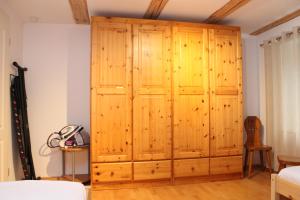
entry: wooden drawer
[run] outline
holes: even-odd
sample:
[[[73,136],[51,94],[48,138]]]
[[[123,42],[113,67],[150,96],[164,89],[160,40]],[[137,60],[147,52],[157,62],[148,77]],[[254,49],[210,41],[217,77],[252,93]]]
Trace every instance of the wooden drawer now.
[[[210,171],[211,175],[224,174],[238,173],[242,173],[242,156],[232,156],[228,157],[225,157],[211,158],[210,163]]]
[[[132,180],[132,163],[128,162],[124,163],[102,163],[92,164],[92,182],[94,183],[109,182],[128,181]]]
[[[200,176],[209,175],[209,158],[204,158],[202,159],[191,159],[175,160],[174,163],[174,176],[177,177],[183,177],[196,176]]]
[[[135,162],[134,165],[134,180],[143,180],[158,179],[162,179],[171,178],[171,161],[148,161],[146,162]]]

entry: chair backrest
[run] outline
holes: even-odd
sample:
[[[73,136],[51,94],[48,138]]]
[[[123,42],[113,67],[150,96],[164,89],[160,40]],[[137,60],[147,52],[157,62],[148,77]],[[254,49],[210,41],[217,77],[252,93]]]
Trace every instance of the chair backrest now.
[[[261,138],[261,122],[259,118],[255,116],[249,116],[245,119],[244,124],[244,125],[247,135],[246,145],[249,146],[260,146],[262,145]]]

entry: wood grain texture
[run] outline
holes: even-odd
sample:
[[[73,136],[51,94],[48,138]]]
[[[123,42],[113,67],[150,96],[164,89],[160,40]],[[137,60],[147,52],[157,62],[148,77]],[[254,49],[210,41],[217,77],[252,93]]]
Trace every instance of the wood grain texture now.
[[[134,24],[153,25],[160,25],[177,26],[181,26],[200,27],[208,29],[214,29],[231,30],[240,31],[240,27],[234,26],[225,25],[211,24],[199,23],[185,22],[175,21],[161,20],[143,19],[129,18],[113,17],[93,16],[91,18],[94,23],[103,23],[101,22],[108,23],[121,23]]]
[[[121,189],[130,189],[134,188],[151,187],[178,185],[187,184],[191,184],[207,182],[214,181],[224,181],[241,179],[243,174],[239,173],[235,173],[233,174],[209,175],[210,176],[179,177],[173,179],[175,180],[169,179],[160,179],[142,180],[130,181],[112,182],[101,184],[94,184],[92,188],[92,190],[100,190]]]
[[[258,35],[267,31],[282,24],[287,22],[299,16],[300,16],[300,9],[297,10],[287,15],[272,22],[266,25],[251,33],[251,35]]]
[[[116,200],[120,199],[125,200],[147,200],[151,199],[160,200],[191,200],[189,199],[198,200],[248,200],[252,199],[259,200],[265,200],[270,199],[270,175],[267,173],[261,173],[257,175],[250,179],[243,179],[227,181],[207,182],[198,183],[192,184],[184,184],[171,186],[149,187],[139,187],[128,189],[119,189],[109,190],[93,191],[91,192],[92,200],[102,199],[109,200]]]
[[[133,72],[133,89],[134,93],[133,106],[133,128],[134,151],[133,155],[135,160],[148,160],[171,159],[171,31],[169,26],[135,25],[133,28],[134,38],[134,54],[133,63],[134,67]]]
[[[134,166],[134,180],[142,180],[161,179],[170,179],[171,177],[171,161],[169,160],[165,160],[167,161],[155,161],[139,162],[135,162],[133,166]]]
[[[93,184],[97,184],[101,183],[117,181],[127,181],[132,180],[132,165],[129,161],[125,163],[102,163],[92,164],[91,169],[92,167],[92,180]]]
[[[132,148],[132,139],[131,135],[132,131],[132,69],[131,57],[132,55],[131,42],[131,26],[127,24],[121,24],[115,23],[111,24],[105,23],[93,24],[92,33],[92,46],[91,89],[91,146],[92,144],[91,158],[92,162],[130,161],[132,157],[131,146]]]
[[[174,163],[174,177],[181,177],[202,176],[209,175],[209,158],[202,158],[200,159],[187,159],[175,160]]]
[[[178,27],[173,27],[174,66],[173,75],[174,85],[173,89],[174,95],[174,119],[173,123],[174,133],[174,158],[184,158],[207,157],[209,154],[209,93],[208,70],[208,54],[207,50],[208,46],[207,29],[195,27]]]
[[[151,1],[146,12],[144,16],[144,18],[153,19],[157,19],[165,6],[167,4],[168,0],[151,0]]]
[[[209,36],[210,62],[210,122],[210,156],[218,156],[241,155],[243,148],[243,105],[242,82],[242,64],[241,51],[240,32],[224,30],[215,30],[209,29]]]
[[[203,22],[207,23],[217,23],[224,19],[224,18],[232,13],[243,6],[247,4],[251,0],[231,0],[222,7],[216,11],[211,15]]]
[[[217,26],[188,23],[120,18],[114,18],[94,17],[92,23],[92,52],[91,75],[91,161],[93,166],[103,166],[98,168],[92,168],[92,181],[93,187],[113,185],[121,182],[128,185],[135,184],[140,181],[151,182],[162,179],[169,183],[175,180],[190,177],[213,178],[209,173],[209,161],[210,157],[224,158],[224,162],[242,155],[242,103],[242,66],[240,32],[238,27]],[[224,174],[234,173],[239,175],[241,173],[231,169],[224,170]],[[234,165],[235,169],[241,167],[242,163]]]
[[[75,19],[76,24],[90,24],[90,20],[89,15],[87,4],[87,0],[69,0],[69,3],[71,7],[73,15],[74,21]]]
[[[242,156],[231,156],[229,157],[224,157],[210,158],[210,174],[213,175],[224,174],[241,173],[242,171]]]

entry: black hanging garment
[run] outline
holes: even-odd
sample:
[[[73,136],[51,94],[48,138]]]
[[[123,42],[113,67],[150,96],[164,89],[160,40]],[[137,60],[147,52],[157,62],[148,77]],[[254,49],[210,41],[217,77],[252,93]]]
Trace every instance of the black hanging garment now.
[[[18,76],[13,77],[11,84],[11,98],[13,119],[14,129],[16,136],[17,144],[24,174],[26,180],[36,180],[36,178],[33,161],[32,156],[30,139],[30,135],[28,121],[26,94],[24,72],[28,70],[20,66],[15,62],[12,64],[18,68]]]

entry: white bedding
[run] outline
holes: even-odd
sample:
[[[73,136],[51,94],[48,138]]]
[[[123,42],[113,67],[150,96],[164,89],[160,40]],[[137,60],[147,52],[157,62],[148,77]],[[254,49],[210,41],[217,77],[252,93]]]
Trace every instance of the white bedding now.
[[[300,185],[300,166],[295,166],[293,167],[288,167],[283,169],[279,172],[278,177],[279,177],[286,180],[296,184],[299,185]]]
[[[85,187],[80,183],[71,182],[63,181],[50,181],[40,180],[34,181],[28,180],[26,181],[2,182],[0,182],[0,199],[3,200],[70,200],[86,200],[86,194]]]

